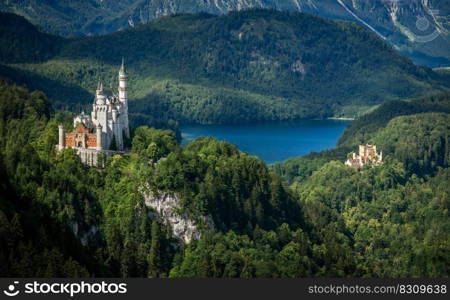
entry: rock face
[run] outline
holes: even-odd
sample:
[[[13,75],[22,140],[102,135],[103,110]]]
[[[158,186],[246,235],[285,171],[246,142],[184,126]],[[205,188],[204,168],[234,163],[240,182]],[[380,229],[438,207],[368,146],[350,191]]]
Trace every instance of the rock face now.
[[[346,10],[351,18],[346,17],[344,19],[355,20],[375,32],[403,53],[408,55],[418,62],[425,63],[431,66],[438,66],[441,64],[447,64],[450,60],[450,28],[449,17],[450,7],[447,1],[425,0],[386,0],[380,1],[370,0],[337,0],[341,7]]]
[[[192,239],[199,239],[201,236],[201,231],[197,223],[185,214],[181,214],[178,212],[180,208],[180,196],[175,193],[162,193],[156,194],[149,192],[144,193],[146,207],[153,208],[160,218],[171,226],[174,236],[180,239],[185,243],[190,243]],[[211,217],[203,217],[203,223],[206,224],[206,230],[214,230],[214,224]]]

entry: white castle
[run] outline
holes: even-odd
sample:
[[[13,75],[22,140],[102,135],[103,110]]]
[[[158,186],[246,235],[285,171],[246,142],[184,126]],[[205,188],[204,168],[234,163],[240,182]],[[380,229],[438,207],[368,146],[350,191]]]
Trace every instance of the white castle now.
[[[104,91],[102,82],[99,82],[96,93],[90,117],[83,112],[74,118],[73,122],[74,130],[70,133],[65,133],[63,125],[59,125],[59,136],[58,151],[68,148],[76,149],[83,163],[94,166],[98,164],[99,154],[110,155],[116,153],[123,153],[125,149],[124,144],[124,139],[130,137],[128,114],[127,79],[126,72],[123,59],[119,74],[119,78],[118,95],[111,91]]]

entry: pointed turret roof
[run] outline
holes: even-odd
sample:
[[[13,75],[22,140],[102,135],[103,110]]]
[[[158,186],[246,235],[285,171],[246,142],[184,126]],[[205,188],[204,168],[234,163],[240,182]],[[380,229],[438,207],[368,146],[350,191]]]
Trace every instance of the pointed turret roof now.
[[[96,94],[103,94],[103,84],[101,80],[99,78],[99,80],[96,92],[98,93]]]
[[[122,61],[120,71],[120,73],[125,73],[125,68],[124,59],[122,56]]]

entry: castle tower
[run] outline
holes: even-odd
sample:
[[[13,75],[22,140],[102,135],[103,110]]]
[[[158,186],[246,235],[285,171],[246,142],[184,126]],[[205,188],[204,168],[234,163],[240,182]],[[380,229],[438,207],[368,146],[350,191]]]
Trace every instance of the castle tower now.
[[[123,132],[122,134],[123,127],[120,125],[122,125],[119,121],[118,115],[118,111],[114,108],[112,111],[112,122],[113,134],[115,139],[116,145],[116,149],[120,151],[124,150],[123,149]]]
[[[107,148],[110,143],[110,139],[108,133],[108,109],[107,98],[104,93],[103,86],[102,82],[99,82],[96,92],[95,102],[93,106],[93,110],[91,116],[93,122],[95,126],[100,125],[103,133],[102,147],[106,147]]]
[[[96,129],[96,140],[97,142],[96,146],[96,150],[100,150],[99,151],[103,150],[102,143],[102,126],[99,124],[97,124]]]
[[[60,151],[64,149],[65,147],[65,136],[64,127],[61,123],[58,127],[59,131],[59,137],[58,150]]]
[[[366,155],[366,149],[365,145],[359,145],[359,156],[361,157],[365,157]]]
[[[119,89],[118,87],[119,95],[119,99],[122,105],[121,121],[126,137],[129,138],[130,136],[129,128],[128,113],[128,108],[127,87],[127,77],[125,71],[124,59],[122,57],[122,62],[121,67],[119,71]]]

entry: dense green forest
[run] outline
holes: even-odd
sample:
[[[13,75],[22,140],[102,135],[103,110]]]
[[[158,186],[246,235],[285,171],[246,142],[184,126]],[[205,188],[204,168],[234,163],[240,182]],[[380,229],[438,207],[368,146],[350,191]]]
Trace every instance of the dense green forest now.
[[[379,106],[379,107],[370,113],[362,116],[350,124],[338,141],[338,146],[354,145],[362,142],[366,142],[368,138],[380,129],[387,125],[388,122],[395,117],[404,115],[408,115],[431,112],[439,112],[450,113],[450,92],[446,92],[442,93],[435,93],[429,96],[406,101],[402,100],[396,101],[391,101]]]
[[[367,141],[377,143],[385,155],[384,165],[359,172],[345,166],[340,158],[348,153],[342,148],[308,156],[312,161],[303,160],[300,175],[286,178],[292,183],[289,187],[277,173],[283,166],[269,168],[261,161],[240,151],[232,145],[209,138],[198,139],[185,147],[178,146],[174,131],[159,130],[144,126],[133,129],[132,150],[128,155],[110,157],[104,169],[83,166],[74,151],[68,149],[58,154],[55,149],[58,122],[70,126],[71,114],[55,111],[42,92],[30,92],[21,87],[0,80],[0,276],[5,277],[37,276],[46,277],[115,276],[124,277],[321,277],[448,277],[450,270],[449,208],[450,116],[445,110],[450,100],[444,96],[418,100],[412,103],[436,103],[435,107],[424,112],[394,116],[377,130],[365,135]],[[202,237],[186,244],[173,234],[172,225],[146,205],[146,191],[156,193],[176,193],[180,198],[178,213],[196,221]],[[213,220],[214,228],[208,228],[204,222],[206,216]]]
[[[344,161],[347,157],[348,152],[355,151],[357,145],[363,143],[376,142],[388,148],[390,152],[399,139],[403,139],[407,136],[399,136],[397,140],[392,141],[389,137],[393,129],[388,131],[385,137],[386,141],[381,138],[374,138],[380,131],[386,127],[391,120],[397,117],[417,114],[437,112],[450,113],[450,92],[445,92],[411,100],[397,100],[384,103],[369,113],[363,115],[354,121],[345,129],[338,142],[336,148],[317,153],[313,153],[297,158],[293,158],[281,163],[274,164],[272,167],[275,172],[280,175],[283,179],[291,184],[295,181],[302,181],[309,177],[312,173],[328,162],[335,160]],[[411,142],[404,147],[415,147],[415,143]],[[436,140],[437,144],[432,147],[438,147],[441,142]],[[415,142],[421,144],[417,139]],[[410,132],[404,133],[410,135]]]
[[[448,74],[417,66],[371,32],[351,22],[325,20],[311,15],[270,10],[249,10],[218,16],[203,14],[166,17],[109,35],[67,39],[40,32],[23,18],[10,14],[0,13],[0,76],[8,78],[33,90],[43,90],[57,109],[68,108],[81,110],[91,103],[93,93],[99,78],[115,87],[119,62],[125,57],[130,83],[130,110],[141,122],[145,117],[158,122],[172,120],[184,123],[218,124],[317,118],[336,116],[357,116],[372,106],[388,100],[419,97],[434,91],[443,91],[449,88]]]
[[[23,18],[12,14],[0,14],[0,96],[0,277],[242,277],[448,277],[450,273],[450,185],[450,98],[448,74],[416,66],[370,32],[352,23],[326,20],[309,15],[268,10],[252,10],[232,13],[221,17],[204,14],[167,17],[110,35],[68,39],[40,32]],[[334,149],[311,154],[271,166],[227,143],[210,138],[200,138],[183,147],[179,145],[179,123],[236,123],[336,116],[357,116],[368,109],[347,128]],[[116,86],[118,65],[124,55],[126,61],[130,90],[131,152],[108,157],[104,169],[85,166],[73,150],[56,151],[58,124],[62,123],[70,131],[74,112],[88,109],[99,77],[108,85]],[[343,164],[347,156],[360,143],[374,143],[383,151],[384,165],[359,172]],[[175,230],[176,223],[148,203],[169,196],[177,200],[175,210],[169,213],[195,225],[192,241],[187,243]]]
[[[5,0],[0,2],[0,11],[16,13],[22,16],[46,32],[56,34],[67,37],[101,35],[119,31],[131,27],[135,24],[144,24],[161,17],[181,13],[196,13],[205,12],[217,15],[227,14],[231,11],[236,11],[254,8],[270,8],[284,11],[301,12],[337,20],[347,20],[361,24],[365,22],[385,37],[386,41],[395,47],[397,51],[410,58],[417,64],[431,67],[450,66],[450,7],[448,0],[409,1],[349,0],[338,1],[334,0],[201,0],[50,0]],[[420,37],[428,36],[438,27],[441,35],[429,39],[425,44]],[[427,31],[417,25],[418,16],[428,21]],[[349,9],[359,17],[359,21],[346,10]]]

